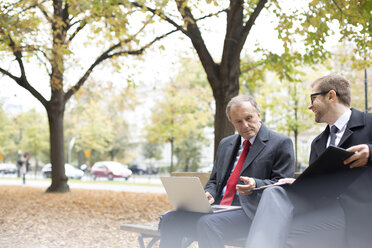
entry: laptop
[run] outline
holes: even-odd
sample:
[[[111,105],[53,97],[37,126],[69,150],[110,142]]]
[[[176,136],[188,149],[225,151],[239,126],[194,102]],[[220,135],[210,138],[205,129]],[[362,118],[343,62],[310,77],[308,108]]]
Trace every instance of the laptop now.
[[[215,213],[234,210],[241,209],[241,206],[233,206],[215,205],[211,205],[206,197],[204,189],[198,177],[160,177],[163,185],[167,193],[169,199],[176,210],[180,210],[193,212],[206,213]]]

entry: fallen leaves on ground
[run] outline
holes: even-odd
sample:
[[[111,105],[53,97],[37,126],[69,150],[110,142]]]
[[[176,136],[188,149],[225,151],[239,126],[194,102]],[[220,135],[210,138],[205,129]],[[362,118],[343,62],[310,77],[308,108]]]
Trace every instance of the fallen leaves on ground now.
[[[45,193],[45,189],[17,186],[0,186],[0,248],[40,248],[67,247],[71,248],[98,247],[138,247],[137,234],[120,230],[120,225],[127,223],[144,223],[158,221],[159,215],[170,209],[171,205],[166,194],[137,193],[75,189],[70,193]]]

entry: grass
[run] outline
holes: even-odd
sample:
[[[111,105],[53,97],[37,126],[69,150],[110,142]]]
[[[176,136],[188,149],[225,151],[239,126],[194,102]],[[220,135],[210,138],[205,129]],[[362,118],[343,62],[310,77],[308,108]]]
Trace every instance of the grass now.
[[[87,184],[87,183],[92,184],[108,184],[127,185],[132,185],[147,186],[162,187],[162,185],[160,184],[145,183],[137,182],[131,182],[120,180],[114,179],[113,181],[107,180],[99,180],[101,179],[95,180],[87,180],[73,179],[69,179],[68,182],[73,182]],[[32,176],[25,179],[28,181],[47,181],[51,182],[51,179],[49,178],[33,178]],[[1,179],[14,180],[21,180],[21,178],[13,177],[2,176]]]

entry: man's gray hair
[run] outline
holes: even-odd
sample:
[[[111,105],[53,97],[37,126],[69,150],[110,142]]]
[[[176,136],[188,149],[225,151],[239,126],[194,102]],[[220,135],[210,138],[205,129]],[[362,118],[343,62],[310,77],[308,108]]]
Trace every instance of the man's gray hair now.
[[[231,107],[239,106],[243,104],[241,103],[247,102],[251,103],[251,105],[258,111],[256,112],[260,112],[258,105],[254,97],[250,95],[239,95],[232,98],[227,105],[226,110],[226,114],[229,121],[231,121],[230,116],[230,111]]]

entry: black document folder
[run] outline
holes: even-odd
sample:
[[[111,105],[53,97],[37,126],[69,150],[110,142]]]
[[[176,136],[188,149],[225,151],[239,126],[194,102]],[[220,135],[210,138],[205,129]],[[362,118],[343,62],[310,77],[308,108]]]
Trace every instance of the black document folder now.
[[[295,185],[312,178],[321,175],[325,175],[342,172],[349,170],[349,165],[344,165],[343,161],[354,154],[354,152],[350,152],[342,148],[333,146],[329,146],[316,160],[307,167],[305,171],[304,170],[292,185]]]
[[[347,188],[366,168],[356,168],[350,169],[349,166],[344,164],[344,160],[353,155],[354,153],[339,147],[329,146],[315,161],[308,166],[292,184],[281,184],[280,186],[284,187],[288,190],[296,194],[313,198],[324,197],[332,197],[337,196]],[[254,191],[259,191],[275,185],[266,185],[259,188],[254,189]]]
[[[337,196],[347,188],[364,170],[364,168],[349,168],[349,165],[345,165],[343,161],[354,154],[342,148],[333,146],[329,146],[314,162],[310,164],[308,168],[297,178],[293,184],[288,187],[295,193],[320,197],[328,197]]]

